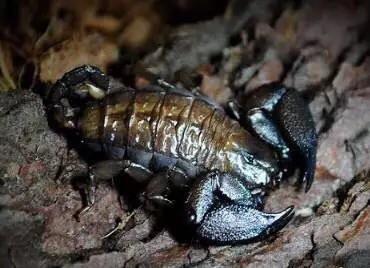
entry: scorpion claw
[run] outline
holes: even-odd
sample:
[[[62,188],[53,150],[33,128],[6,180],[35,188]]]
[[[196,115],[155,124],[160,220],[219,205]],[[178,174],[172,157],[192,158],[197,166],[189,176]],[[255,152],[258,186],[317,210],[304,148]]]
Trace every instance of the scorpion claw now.
[[[258,240],[278,231],[284,227],[294,215],[293,206],[289,207],[282,211],[277,213],[265,213],[250,207],[238,204],[231,204],[227,205],[220,205],[211,210],[205,217],[197,229],[197,233],[202,240],[219,244],[242,243],[248,241],[253,241]]]
[[[283,98],[280,104],[276,109],[276,113],[280,115],[279,123],[284,133],[286,139],[295,152],[295,157],[299,159],[298,164],[300,171],[299,184],[306,187],[305,188],[306,193],[310,188],[314,179],[316,158],[317,142],[318,137],[317,136],[313,119],[308,107],[298,93],[292,89],[289,89]]]
[[[305,185],[306,193],[310,188],[314,179],[317,144],[317,136],[313,119],[307,103],[305,101],[295,89],[273,83],[273,84],[263,86],[251,94],[244,97],[242,109],[242,122],[258,136],[262,140],[274,148],[279,155],[283,167],[286,166],[292,166],[293,160],[297,163],[296,167],[300,169],[300,176],[298,182],[299,186]],[[289,176],[292,171],[289,167],[285,172]]]
[[[305,192],[308,192],[311,187],[312,184],[314,180],[314,171],[315,171],[314,167],[308,167],[307,170],[304,171],[302,176],[300,177],[302,178],[300,182],[301,186],[302,184],[306,184],[305,188]]]

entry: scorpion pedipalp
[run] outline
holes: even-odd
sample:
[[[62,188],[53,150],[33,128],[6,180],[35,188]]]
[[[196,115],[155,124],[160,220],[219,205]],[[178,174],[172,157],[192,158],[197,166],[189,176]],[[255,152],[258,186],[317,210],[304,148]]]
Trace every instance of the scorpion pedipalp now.
[[[259,195],[254,195],[242,178],[228,174],[216,172],[211,172],[199,181],[193,188],[186,203],[187,221],[195,227],[195,231],[201,240],[218,244],[241,243],[262,238],[270,234],[278,231],[287,224],[294,214],[292,205],[279,213],[266,213],[260,210],[261,206]]]
[[[241,243],[260,239],[278,231],[286,225],[294,215],[293,206],[289,207],[282,211],[277,213],[265,213],[248,206],[233,203],[229,204],[221,204],[215,207],[206,215],[196,232],[201,239],[218,244]]]
[[[293,162],[297,163],[300,170],[298,182],[300,186],[305,184],[306,193],[310,188],[314,179],[316,159],[317,141],[317,136],[313,119],[307,104],[295,89],[272,83],[273,84],[264,85],[245,96],[239,105],[240,109],[238,112],[241,116],[241,123],[253,132],[261,139],[272,147],[278,152],[281,164],[288,177],[292,172]]]

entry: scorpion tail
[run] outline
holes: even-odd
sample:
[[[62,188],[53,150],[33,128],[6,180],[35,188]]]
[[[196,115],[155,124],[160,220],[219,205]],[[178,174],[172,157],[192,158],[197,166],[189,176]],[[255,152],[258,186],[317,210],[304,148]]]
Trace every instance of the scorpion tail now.
[[[293,206],[289,207],[282,211],[277,213],[265,213],[245,205],[235,204],[231,204],[227,205],[220,205],[211,210],[205,217],[197,229],[197,233],[200,238],[205,241],[220,245],[227,244],[235,244],[256,241],[278,231],[284,227],[294,215]]]
[[[96,67],[88,65],[83,65],[72,70],[67,73],[60,79],[59,79],[49,91],[46,98],[46,106],[49,112],[54,117],[53,120],[57,122],[57,125],[67,128],[75,128],[74,119],[78,111],[80,106],[88,100],[98,100],[104,98],[109,86],[109,78]]]
[[[56,104],[60,102],[62,98],[79,97],[85,97],[88,95],[83,95],[84,93],[89,94],[94,98],[99,97],[98,89],[105,91],[108,89],[109,83],[109,79],[101,70],[94,66],[88,65],[83,65],[72,70],[66,73],[62,78],[58,80],[55,84],[49,91],[47,95],[47,100],[48,104]],[[88,87],[83,88],[82,85],[86,85]]]

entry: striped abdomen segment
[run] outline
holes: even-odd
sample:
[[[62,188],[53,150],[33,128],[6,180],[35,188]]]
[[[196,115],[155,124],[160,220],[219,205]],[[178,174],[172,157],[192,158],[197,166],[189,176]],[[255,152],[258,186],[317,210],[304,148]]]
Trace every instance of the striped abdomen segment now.
[[[83,137],[92,140],[99,140],[106,144],[124,148],[128,146],[132,148],[149,152],[154,152],[189,161],[196,165],[209,167],[217,161],[231,132],[240,125],[225,116],[222,110],[196,96],[181,94],[176,92],[128,90],[107,97],[104,103],[87,108],[84,113],[81,120],[81,128]]]

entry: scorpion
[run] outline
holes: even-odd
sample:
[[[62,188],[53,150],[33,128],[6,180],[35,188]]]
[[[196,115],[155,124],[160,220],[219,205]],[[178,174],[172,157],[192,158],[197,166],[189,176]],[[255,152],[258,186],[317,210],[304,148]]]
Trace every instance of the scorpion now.
[[[103,159],[90,166],[86,190],[87,204],[84,211],[90,208],[95,202],[95,192],[99,181],[130,177],[144,186],[145,200],[161,208],[171,207],[176,201],[178,191],[185,191],[181,214],[187,225],[191,227],[198,240],[211,244],[239,244],[262,239],[282,229],[294,215],[293,205],[277,213],[267,213],[263,211],[263,198],[266,190],[275,186],[284,178],[299,170],[298,183],[308,191],[313,181],[316,161],[317,137],[313,120],[307,104],[296,90],[276,83],[262,86],[231,105],[231,114],[209,98],[198,93],[180,88],[159,79],[142,89],[133,89],[106,75],[95,66],[85,65],[69,71],[51,87],[47,100],[47,111],[60,129],[73,133],[86,150],[100,154]]]

